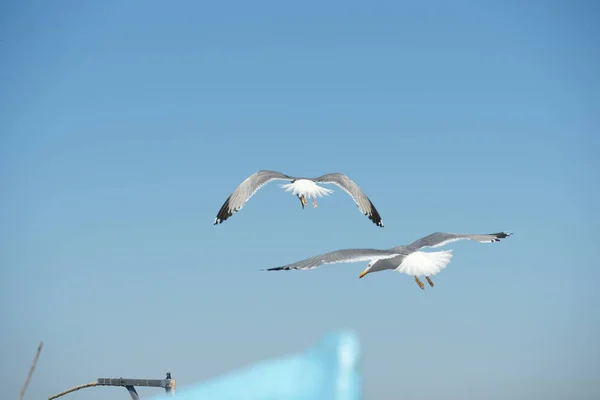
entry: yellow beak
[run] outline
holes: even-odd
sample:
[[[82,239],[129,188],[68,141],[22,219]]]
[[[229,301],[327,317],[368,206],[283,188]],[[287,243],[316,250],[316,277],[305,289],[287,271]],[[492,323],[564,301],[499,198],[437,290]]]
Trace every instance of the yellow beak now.
[[[363,278],[365,275],[369,273],[369,268],[366,269],[360,273],[359,278]]]

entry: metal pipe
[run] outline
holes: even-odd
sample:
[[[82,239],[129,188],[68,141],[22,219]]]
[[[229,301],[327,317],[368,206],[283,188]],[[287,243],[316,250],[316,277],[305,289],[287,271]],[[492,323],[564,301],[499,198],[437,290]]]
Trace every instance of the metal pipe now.
[[[89,387],[100,386],[114,386],[125,387],[133,400],[140,400],[140,397],[134,386],[149,387],[164,388],[167,394],[175,395],[176,382],[171,377],[170,371],[168,372],[165,379],[136,379],[114,378],[99,378],[94,382],[78,386],[50,397],[48,400],[52,400],[74,391]]]

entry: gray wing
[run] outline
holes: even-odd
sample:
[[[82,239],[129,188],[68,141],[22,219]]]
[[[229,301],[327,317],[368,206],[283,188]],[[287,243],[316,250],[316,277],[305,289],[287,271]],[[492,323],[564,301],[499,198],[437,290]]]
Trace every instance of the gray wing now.
[[[509,232],[503,232],[488,234],[464,234],[440,232],[434,233],[419,239],[407,246],[416,250],[425,247],[429,247],[433,248],[440,247],[452,242],[460,240],[474,240],[483,243],[496,242],[513,234]]]
[[[357,184],[345,175],[341,173],[329,173],[331,174],[326,174],[314,179],[315,182],[333,184],[343,189],[346,193],[350,195],[362,213],[368,217],[375,224],[380,227],[384,226],[380,215],[374,205]]]
[[[273,180],[286,180],[290,181],[296,178],[279,172],[267,170],[261,170],[247,177],[231,194],[226,200],[220,209],[215,219],[214,224],[222,223],[242,208],[247,201],[263,186]]]
[[[266,271],[299,270],[313,269],[323,264],[348,263],[355,262],[368,261],[391,258],[398,256],[398,254],[388,250],[366,249],[343,249],[319,255],[299,261],[295,263],[283,266],[266,269]]]

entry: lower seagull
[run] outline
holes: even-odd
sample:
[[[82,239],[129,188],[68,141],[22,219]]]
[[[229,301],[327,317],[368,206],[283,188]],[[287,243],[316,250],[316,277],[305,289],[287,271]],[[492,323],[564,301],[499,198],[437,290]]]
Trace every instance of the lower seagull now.
[[[418,278],[423,275],[431,287],[435,286],[430,277],[437,274],[449,264],[453,256],[452,250],[432,252],[419,251],[425,247],[436,248],[458,240],[473,240],[483,243],[497,242],[512,235],[511,231],[488,234],[464,234],[440,232],[436,232],[417,240],[410,244],[397,246],[386,250],[368,249],[346,249],[334,251],[305,259],[288,265],[266,269],[266,271],[299,270],[313,269],[323,264],[346,263],[366,261],[370,261],[366,269],[360,273],[359,278],[362,278],[369,273],[386,270],[394,270],[398,272],[413,276],[419,287],[424,290],[425,284]]]

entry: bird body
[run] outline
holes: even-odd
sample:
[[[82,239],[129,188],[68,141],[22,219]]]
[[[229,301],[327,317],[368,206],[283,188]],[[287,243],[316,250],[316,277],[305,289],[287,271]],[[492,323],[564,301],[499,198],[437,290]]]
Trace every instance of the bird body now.
[[[323,187],[318,184],[333,184],[339,187],[351,196],[360,211],[379,227],[383,227],[383,222],[379,213],[373,204],[357,184],[345,175],[339,172],[326,174],[316,178],[296,177],[275,171],[267,170],[260,170],[246,178],[231,194],[226,200],[219,211],[214,221],[214,225],[222,223],[235,213],[242,209],[246,202],[262,187],[271,181],[278,180],[288,181],[290,182],[279,186],[289,192],[300,200],[303,210],[308,199],[312,199],[313,208],[317,207],[316,198],[330,195],[335,191]]]
[[[402,255],[390,259],[390,264],[383,263],[379,264],[386,267],[386,269],[394,269],[398,272],[413,276],[432,276],[437,274],[449,264],[453,256],[452,250],[444,250],[446,251],[429,252],[419,251],[415,251],[406,256]],[[370,272],[375,262],[376,261],[373,261],[369,267]]]
[[[292,194],[301,198],[303,197],[307,199],[315,199],[319,197],[327,196],[333,193],[334,191],[320,186],[313,180],[305,178],[300,178],[292,181],[291,183],[280,185],[281,188],[285,189],[285,192],[292,192]]]
[[[386,250],[364,249],[347,249],[334,251],[313,257],[280,267],[270,268],[266,271],[297,270],[312,269],[324,264],[352,262],[370,261],[358,278],[362,278],[369,273],[386,270],[393,270],[408,275],[412,275],[420,288],[424,290],[424,284],[420,281],[419,276],[425,276],[430,286],[434,286],[430,276],[435,275],[448,266],[453,256],[452,250],[430,252],[420,251],[427,247],[435,248],[459,240],[473,240],[483,243],[496,242],[513,234],[506,232],[488,234],[464,234],[437,232],[419,239],[408,245],[401,245]]]

